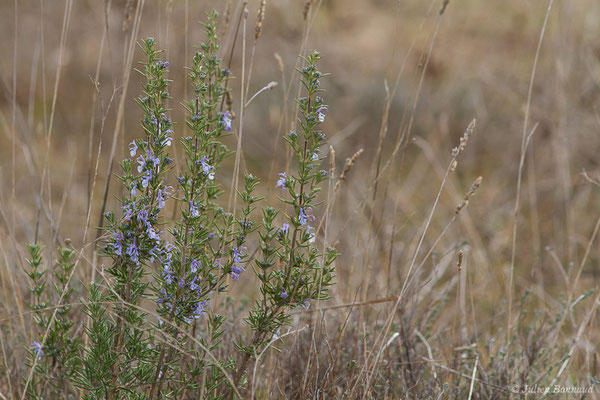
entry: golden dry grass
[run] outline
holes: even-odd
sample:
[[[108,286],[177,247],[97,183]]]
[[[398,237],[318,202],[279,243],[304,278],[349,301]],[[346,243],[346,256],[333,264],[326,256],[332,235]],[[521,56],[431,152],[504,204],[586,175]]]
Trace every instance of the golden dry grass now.
[[[257,174],[272,189],[276,172],[289,162],[280,137],[294,125],[294,68],[299,53],[317,47],[323,55],[322,69],[333,74],[324,82],[330,111],[324,128],[334,149],[337,178],[353,154],[362,149],[341,181],[333,180],[320,213],[325,216],[320,235],[342,252],[336,263],[338,282],[331,300],[295,317],[293,331],[279,353],[271,351],[262,356],[248,391],[260,398],[343,398],[507,398],[509,385],[529,382],[528,374],[543,385],[587,386],[599,374],[597,292],[600,256],[597,243],[600,130],[600,3],[591,0],[522,2],[517,0],[451,1],[441,15],[442,1],[403,1],[313,0],[308,19],[303,18],[304,1],[267,1],[261,36],[253,49],[258,0],[249,1],[243,76],[241,32],[232,55],[233,102],[239,125],[241,82],[252,62],[247,99],[274,80],[279,85],[258,95],[244,111],[241,156],[227,165]],[[27,369],[21,363],[34,332],[27,309],[28,289],[22,269],[25,242],[39,240],[50,248],[67,243],[83,253],[75,278],[86,284],[103,261],[94,259],[93,249],[127,66],[128,43],[135,28],[135,1],[69,1],[63,2],[5,1],[0,18],[0,270],[1,395],[17,398]],[[149,1],[144,2],[137,38],[155,36],[171,64],[172,96],[178,100],[186,95],[184,65],[201,37],[203,13],[213,6],[224,15],[228,2]],[[131,73],[113,158],[120,161],[126,154],[128,142],[139,133],[140,113],[132,100],[140,88],[140,77]],[[233,313],[230,332],[239,329],[246,305],[255,295],[248,284],[221,305]],[[225,60],[233,40],[238,2],[232,1],[230,22],[223,30]],[[472,119],[478,122],[454,167],[452,152]],[[455,211],[478,176],[483,178],[481,186],[458,215]],[[183,136],[183,108],[173,103],[177,136]],[[109,194],[119,191],[113,180]],[[109,195],[107,208],[116,205]]]

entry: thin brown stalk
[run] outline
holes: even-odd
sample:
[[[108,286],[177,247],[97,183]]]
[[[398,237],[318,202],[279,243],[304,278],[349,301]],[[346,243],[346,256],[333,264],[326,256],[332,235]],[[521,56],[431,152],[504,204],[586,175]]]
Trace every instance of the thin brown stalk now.
[[[12,189],[11,192],[11,200],[13,207],[16,202],[16,125],[17,105],[16,101],[17,79],[17,61],[18,39],[18,0],[14,0],[14,37],[13,60],[13,74],[12,97],[12,107],[11,130],[12,135],[11,154],[12,171],[11,176]],[[14,232],[15,228],[15,213],[12,213],[11,222],[12,231]]]
[[[96,236],[96,241],[101,236],[104,219],[104,214],[107,204],[110,185],[118,141],[122,130],[125,111],[125,104],[127,97],[128,86],[133,60],[133,56],[141,19],[142,12],[145,4],[145,0],[138,0],[135,13],[133,29],[127,47],[126,63],[125,63],[121,96],[117,113],[111,149],[109,157],[108,167],[103,199],[98,218],[98,228]]]
[[[235,220],[237,200],[237,191],[239,176],[240,162],[242,150],[243,127],[244,117],[244,101],[245,97],[244,94],[245,74],[246,52],[246,33],[247,13],[246,4],[244,4],[242,11],[244,15],[242,25],[243,25],[242,34],[242,55],[241,78],[240,105],[239,132],[237,136],[237,141],[236,154],[228,204],[229,211],[232,212]]]
[[[257,45],[258,40],[262,34],[263,26],[263,21],[265,16],[266,0],[261,0],[258,10],[257,15],[257,20],[255,28],[255,33],[254,40],[251,51],[251,55],[248,70],[248,74],[246,87],[245,92],[245,98],[248,98],[249,90],[252,74],[254,62],[255,52]]]
[[[50,185],[49,170],[50,148],[53,130],[58,94],[62,69],[62,63],[69,30],[71,10],[72,8],[72,0],[67,0],[63,17],[63,22],[61,34],[61,39],[59,47],[59,51],[58,64],[55,77],[55,81],[52,102],[48,132],[46,138],[46,149],[40,184],[39,194],[40,202],[43,196],[43,191],[46,180],[48,180],[48,207],[51,214],[52,207],[51,193],[49,189]]]
[[[509,346],[512,327],[511,324],[512,312],[514,271],[516,255],[517,233],[522,173],[522,172],[527,145],[531,136],[531,132],[528,136],[528,126],[534,81],[537,69],[537,65],[541,51],[541,48],[551,9],[553,4],[553,0],[549,0],[544,20],[539,37],[530,79],[526,105],[525,116],[523,125],[521,145],[521,153],[517,181],[517,191],[513,213],[513,220],[512,243],[510,271],[508,295],[507,330],[506,342]]]
[[[107,0],[105,8],[105,22],[103,25],[103,29],[98,54],[99,54],[96,67],[93,83],[95,87],[92,96],[92,101],[89,132],[88,137],[88,161],[89,169],[87,187],[88,205],[91,201],[91,192],[93,168],[93,153],[94,131],[96,111],[95,113],[97,103],[99,88],[99,78],[103,57],[105,41],[106,41],[108,30],[108,16],[111,8],[112,0]]]

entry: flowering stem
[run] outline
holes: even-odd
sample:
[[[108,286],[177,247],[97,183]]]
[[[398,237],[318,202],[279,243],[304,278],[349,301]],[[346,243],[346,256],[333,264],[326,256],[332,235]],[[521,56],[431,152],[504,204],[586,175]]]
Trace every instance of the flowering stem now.
[[[287,286],[293,268],[293,264],[295,260],[295,249],[297,240],[298,226],[295,226],[291,245],[289,262],[287,268],[286,274],[285,285]],[[304,178],[302,178],[300,182],[300,190],[299,197],[298,206],[301,210],[303,204],[304,184]],[[306,158],[308,142],[305,138],[304,143],[303,160]],[[301,160],[301,175],[304,169]],[[310,103],[310,97],[309,99],[309,105]]]

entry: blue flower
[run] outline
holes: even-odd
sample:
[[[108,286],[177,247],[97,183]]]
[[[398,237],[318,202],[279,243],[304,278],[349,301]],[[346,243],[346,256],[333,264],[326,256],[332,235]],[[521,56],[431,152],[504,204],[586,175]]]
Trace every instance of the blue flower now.
[[[172,137],[170,135],[174,132],[170,129],[168,130],[167,130],[165,138],[161,141],[161,146],[163,147],[167,146],[171,146],[172,141]]]
[[[210,171],[212,167],[208,164],[207,160],[209,160],[205,157],[204,156],[200,162],[202,166],[203,172],[206,174],[208,174]]]
[[[285,223],[282,225],[281,232],[284,232],[282,233],[287,234],[289,230],[289,224]]]
[[[307,224],[309,220],[315,220],[315,216],[310,215],[310,212],[313,210],[309,207],[305,207],[307,208],[302,207],[304,208],[300,208],[298,220],[302,226]]]
[[[234,248],[233,253],[233,257],[234,263],[241,263],[243,255],[242,253],[246,250],[246,247],[242,247],[238,248]]]
[[[168,265],[165,265],[164,267],[163,274],[163,278],[167,284],[171,285],[172,283],[173,276]]]
[[[243,251],[247,250],[244,246],[239,248],[234,248],[233,251],[233,264],[231,268],[230,275],[232,279],[237,280],[238,280],[240,274],[245,270],[242,266],[238,265],[236,265],[242,263],[243,255]]]
[[[196,283],[198,278],[196,277],[198,276],[194,276],[193,280],[190,283],[190,289],[193,291],[197,291],[199,289],[199,285]]]
[[[149,224],[147,227],[146,233],[151,240],[154,240],[158,242],[160,241],[160,237],[157,231]]]
[[[232,116],[229,110],[228,110],[224,113],[219,113],[221,119],[220,123],[222,127],[223,126],[225,131],[227,131],[231,130],[231,126]]]
[[[237,281],[239,278],[239,274],[246,270],[245,269],[234,264],[231,269],[230,275],[233,280]]]
[[[202,168],[202,169],[205,175],[207,175],[210,180],[213,180],[214,178],[214,172],[210,172],[214,169],[213,168],[207,161],[209,160],[205,157],[202,157],[204,158],[200,161]]]
[[[326,111],[329,109],[325,106],[322,106],[317,109],[318,118],[319,122],[324,122],[325,116],[326,115],[322,112],[324,111]]]
[[[281,333],[280,329],[277,329],[276,333],[273,334],[272,340],[277,340],[281,337]]]
[[[135,157],[136,153],[138,149],[137,145],[135,141],[135,140],[131,142],[129,146],[130,154],[131,157]]]
[[[283,172],[278,174],[279,178],[280,177],[277,182],[275,187],[277,188],[281,188],[282,192],[286,190],[287,181],[287,177],[285,172]]]
[[[148,159],[154,163],[154,165],[156,165],[160,164],[160,158],[153,155],[150,150],[147,151]]]
[[[285,291],[281,291],[280,296],[280,298],[284,299],[288,297],[288,295]]]
[[[306,230],[306,234],[309,236],[308,242],[312,244],[313,243],[317,240],[316,239],[315,233],[310,232],[312,228],[311,226],[307,226]]]
[[[124,212],[123,213],[123,219],[126,220],[130,220],[133,215],[134,215],[135,209],[136,207],[135,202],[133,202],[129,204],[121,207]]]
[[[159,293],[163,296],[157,299],[157,303],[162,304],[162,303],[166,303],[169,299],[169,297],[165,291],[164,289],[160,289]]]
[[[146,161],[142,154],[136,160],[139,165],[138,165],[137,169],[138,173],[141,173],[143,170],[146,163]]]
[[[199,318],[204,314],[206,303],[206,301],[201,301],[197,303],[196,302],[196,306],[193,312],[194,316],[194,318]]]
[[[36,354],[38,357],[38,359],[41,359],[44,354],[42,350],[42,346],[39,342],[35,341],[31,344],[31,347],[35,355]]]
[[[156,244],[149,252],[150,258],[150,262],[153,262],[154,260],[159,258],[162,251]]]
[[[147,158],[146,158],[142,155],[139,156],[136,160],[139,165],[138,165],[137,169],[138,173],[140,173],[146,168],[148,168],[148,162],[152,162],[155,166],[160,164],[160,158],[154,156],[150,150],[147,150]],[[151,170],[152,166],[150,166]]]
[[[121,233],[115,233],[114,236],[115,243],[113,245],[113,250],[116,255],[122,255],[122,246],[123,234]]]
[[[148,212],[144,209],[138,213],[138,217],[137,215],[139,221],[146,225],[148,224]]]
[[[200,262],[196,260],[192,260],[190,267],[190,272],[192,273],[196,273],[201,266],[201,264]]]
[[[310,302],[307,300],[303,300],[300,304],[307,312],[310,307]]]
[[[152,171],[147,171],[147,173],[142,177],[141,181],[142,187],[147,188],[149,183],[152,178]]]
[[[137,264],[139,260],[139,255],[138,250],[135,243],[135,239],[134,237],[134,241],[127,246],[127,250],[126,252],[129,256],[132,262],[136,263]]]
[[[167,241],[164,247],[165,251],[166,251],[169,258],[171,257],[171,252],[177,248],[172,244],[168,242]]]
[[[158,191],[156,194],[156,200],[158,204],[158,209],[161,210],[165,207],[165,201],[169,195],[169,190],[174,188],[170,187],[172,186],[167,186],[166,188],[162,189],[158,189]]]
[[[200,216],[200,213],[196,205],[191,201],[190,202],[190,215],[194,218],[196,218]]]

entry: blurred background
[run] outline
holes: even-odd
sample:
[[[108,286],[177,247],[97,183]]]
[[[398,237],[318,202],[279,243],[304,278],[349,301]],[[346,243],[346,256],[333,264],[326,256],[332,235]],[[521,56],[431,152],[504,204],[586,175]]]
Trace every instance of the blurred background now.
[[[247,18],[240,17],[240,1],[128,0],[2,1],[0,18],[0,243],[4,305],[0,312],[12,315],[16,287],[26,296],[26,284],[19,279],[25,242],[37,239],[51,248],[68,239],[74,248],[89,247],[78,273],[84,283],[91,272],[93,243],[105,189],[112,144],[117,162],[127,156],[127,143],[142,134],[139,123],[142,114],[133,101],[140,93],[141,78],[135,71],[126,82],[130,40],[154,36],[170,64],[172,105],[176,136],[185,136],[183,107],[177,102],[189,94],[185,67],[202,39],[204,13],[215,7],[221,16],[222,58],[230,64],[235,133],[239,134],[241,80],[247,83],[250,64],[249,97],[274,80],[279,86],[260,94],[243,112],[243,169],[260,177],[269,201],[277,201],[273,189],[276,173],[286,168],[287,156],[282,138],[294,124],[298,55],[316,48],[322,53],[321,70],[332,74],[321,81],[329,109],[323,129],[335,151],[336,176],[343,171],[347,158],[364,149],[337,190],[323,191],[334,197],[326,239],[342,252],[337,264],[338,282],[331,304],[366,302],[398,295],[418,248],[414,301],[402,308],[407,314],[432,306],[422,299],[451,299],[439,319],[440,332],[462,318],[464,346],[505,329],[511,259],[514,248],[514,300],[530,290],[536,310],[551,319],[566,303],[597,286],[599,254],[595,236],[600,208],[598,193],[600,136],[600,2],[590,0],[570,1],[549,1],[487,0],[418,1],[414,0],[267,0],[260,38],[254,39],[260,0],[247,1]],[[595,318],[579,338],[573,374],[594,374],[598,359],[592,327],[599,328]],[[456,145],[473,118],[477,125],[446,182],[421,247],[419,241]],[[458,206],[478,175],[484,178],[481,187],[448,228]],[[383,324],[388,310],[385,302],[371,306],[374,325]],[[571,338],[582,320],[573,316],[565,325],[563,339]],[[106,208],[114,208],[120,188],[113,178]],[[231,183],[231,169],[222,171],[224,189]],[[526,144],[519,191],[518,179],[524,139]],[[456,268],[458,250],[466,255],[460,271]],[[124,114],[119,120],[119,101],[125,90]],[[585,312],[596,305],[586,298],[580,305]],[[133,52],[133,67],[142,58],[141,50]],[[533,78],[534,64],[543,26],[544,32]],[[516,233],[513,215],[519,197]],[[328,169],[331,162],[327,155],[322,165]],[[84,241],[85,224],[91,228]],[[115,135],[118,120],[123,128]]]

